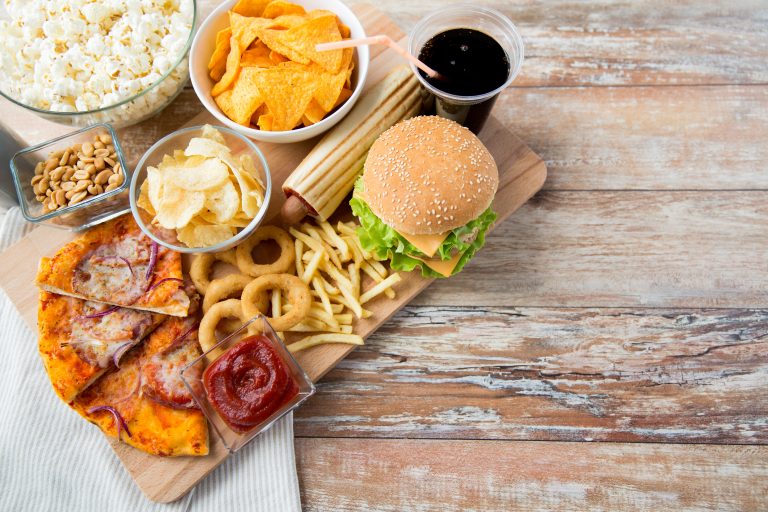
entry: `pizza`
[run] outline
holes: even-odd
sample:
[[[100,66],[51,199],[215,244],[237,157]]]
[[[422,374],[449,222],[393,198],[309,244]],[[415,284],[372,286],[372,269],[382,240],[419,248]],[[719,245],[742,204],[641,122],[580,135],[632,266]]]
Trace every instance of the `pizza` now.
[[[119,307],[40,291],[38,312],[39,350],[46,371],[57,395],[67,404],[112,367],[119,366],[121,358],[164,320],[166,316],[150,312]]]
[[[178,318],[170,317],[161,325],[136,349],[125,356],[118,369],[103,376],[74,400],[72,406],[77,412],[96,425],[105,433],[150,454],[162,456],[206,455],[208,451],[208,433],[206,419],[180,378],[179,369],[201,354],[197,336],[197,322],[195,318]]]
[[[61,248],[52,258],[41,258],[36,283],[40,289],[57,294],[175,316],[187,316],[190,300],[183,288],[181,255],[156,243],[142,232],[131,215],[127,214],[93,228]]]

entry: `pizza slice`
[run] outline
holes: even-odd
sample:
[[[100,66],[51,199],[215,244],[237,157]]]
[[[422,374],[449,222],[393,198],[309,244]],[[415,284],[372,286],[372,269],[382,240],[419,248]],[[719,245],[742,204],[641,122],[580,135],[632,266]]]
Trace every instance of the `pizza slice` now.
[[[154,313],[103,304],[41,291],[39,296],[38,319],[39,338],[38,347],[44,366],[55,391],[62,400],[68,403],[112,367],[119,366],[121,358],[130,349],[135,346],[167,317]]]
[[[36,283],[40,289],[58,294],[120,306],[177,316],[187,316],[190,300],[183,287],[181,255],[157,244],[142,232],[129,213],[111,221],[92,228],[61,248],[52,258],[41,258]]]
[[[126,355],[118,370],[105,375],[75,399],[72,405],[77,412],[96,425],[105,433],[149,454],[164,456],[204,455],[208,454],[208,432],[206,419],[180,378],[179,370],[190,361],[201,354],[197,336],[197,321],[193,318],[175,318],[171,317],[155,330],[140,347]]]

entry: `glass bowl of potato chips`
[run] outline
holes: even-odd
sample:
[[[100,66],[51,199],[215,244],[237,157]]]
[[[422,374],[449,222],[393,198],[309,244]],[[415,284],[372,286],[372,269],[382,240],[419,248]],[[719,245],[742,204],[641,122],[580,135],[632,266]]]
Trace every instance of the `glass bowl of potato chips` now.
[[[251,140],[226,127],[206,125],[180,129],[159,140],[141,158],[131,178],[130,191],[131,210],[140,228],[154,241],[170,249],[184,253],[218,252],[232,248],[250,235],[261,223],[267,214],[272,188],[270,172],[264,155]]]
[[[337,124],[353,107],[362,92],[368,71],[370,54],[367,46],[319,52],[315,49],[316,44],[365,37],[364,29],[355,14],[339,0],[277,0],[266,3],[262,0],[228,0],[219,5],[201,25],[193,42],[190,55],[190,76],[196,94],[207,110],[222,124],[255,140],[280,143],[302,141],[319,135]]]

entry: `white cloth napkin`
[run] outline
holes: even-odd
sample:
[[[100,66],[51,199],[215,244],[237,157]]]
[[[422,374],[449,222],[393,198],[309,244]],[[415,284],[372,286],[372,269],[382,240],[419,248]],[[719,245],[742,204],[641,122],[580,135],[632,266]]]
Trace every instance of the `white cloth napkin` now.
[[[4,368],[0,373],[0,511],[97,511],[101,512],[142,511],[283,511],[292,512],[301,510],[293,442],[292,416],[285,417],[271,429],[230,458],[196,486],[191,493],[173,504],[156,504],[147,499],[133,482],[98,428],[88,423],[58,399],[51,387],[38,355],[36,335],[24,322],[4,291],[0,291],[0,360]],[[32,228],[24,221],[18,208],[11,208],[0,220],[0,250],[4,250]],[[14,269],[1,269],[10,273]]]

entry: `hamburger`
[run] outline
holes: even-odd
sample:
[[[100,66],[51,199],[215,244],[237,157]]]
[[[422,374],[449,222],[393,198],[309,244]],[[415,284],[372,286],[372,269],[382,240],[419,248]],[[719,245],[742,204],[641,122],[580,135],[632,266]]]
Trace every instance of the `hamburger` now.
[[[392,269],[410,271],[419,266],[424,277],[448,277],[459,272],[483,245],[486,232],[497,217],[490,207],[498,187],[498,170],[493,158],[485,146],[471,131],[452,121],[436,116],[421,116],[400,122],[383,133],[370,148],[361,177],[357,180],[350,204],[361,225],[357,232],[362,246],[380,258],[390,260]]]

